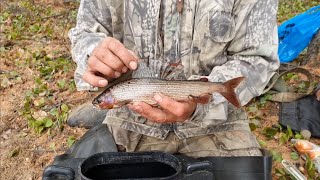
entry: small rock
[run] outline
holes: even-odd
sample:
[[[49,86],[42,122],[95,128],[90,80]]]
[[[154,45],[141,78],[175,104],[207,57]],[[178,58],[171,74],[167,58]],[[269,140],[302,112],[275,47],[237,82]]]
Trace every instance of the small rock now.
[[[11,134],[11,129],[9,129],[4,133],[7,134]]]
[[[25,132],[21,132],[20,136],[22,137],[26,137],[28,134]]]
[[[7,134],[2,134],[2,136],[1,137],[6,140],[9,138]]]
[[[311,137],[311,132],[308,130],[305,129],[300,132],[300,133],[304,139],[309,140]]]
[[[37,111],[33,113],[33,117],[36,119],[40,119],[46,117],[48,114],[44,111],[40,110],[38,111]]]
[[[304,173],[305,170],[304,167],[300,166],[299,167],[300,172]]]
[[[252,119],[250,122],[254,124],[258,127],[262,126],[261,125],[261,122],[260,121],[256,119]]]
[[[256,116],[261,117],[263,117],[265,113],[261,110],[259,110],[256,112]]]
[[[39,97],[40,95],[41,97],[46,95],[46,92],[41,92],[43,93],[39,93]]]

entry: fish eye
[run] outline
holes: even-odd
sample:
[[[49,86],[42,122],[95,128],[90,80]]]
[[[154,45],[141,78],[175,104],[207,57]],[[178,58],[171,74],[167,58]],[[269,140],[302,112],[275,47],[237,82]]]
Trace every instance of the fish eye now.
[[[102,102],[108,103],[109,104],[113,104],[114,103],[114,99],[110,94],[109,96],[105,96],[102,100]]]

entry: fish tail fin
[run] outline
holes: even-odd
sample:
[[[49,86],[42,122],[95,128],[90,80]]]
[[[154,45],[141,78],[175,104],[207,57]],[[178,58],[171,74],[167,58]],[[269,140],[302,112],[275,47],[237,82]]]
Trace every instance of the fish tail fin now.
[[[245,78],[243,77],[239,77],[230,80],[224,83],[223,82],[224,90],[222,92],[218,92],[223,96],[232,104],[237,107],[240,107],[241,105],[241,104],[238,99],[236,95],[235,90],[239,85]]]

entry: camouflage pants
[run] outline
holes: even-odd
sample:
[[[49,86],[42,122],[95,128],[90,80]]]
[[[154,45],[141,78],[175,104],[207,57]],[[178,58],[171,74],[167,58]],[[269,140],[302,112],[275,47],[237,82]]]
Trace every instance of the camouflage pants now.
[[[163,140],[152,137],[147,136],[115,127],[109,126],[109,129],[113,135],[117,145],[120,147],[120,151],[134,152],[135,151],[162,151],[170,153],[180,153],[189,156],[197,158],[197,157],[214,156],[258,156],[262,155],[255,137],[250,131],[223,131],[214,133],[214,134],[183,139],[179,139],[172,131],[167,138]]]

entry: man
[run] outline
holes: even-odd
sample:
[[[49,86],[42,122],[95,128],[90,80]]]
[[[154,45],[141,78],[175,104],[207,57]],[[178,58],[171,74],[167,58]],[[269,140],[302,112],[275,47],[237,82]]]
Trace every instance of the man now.
[[[247,104],[254,96],[259,96],[279,65],[277,54],[278,43],[276,18],[277,6],[277,1],[271,0],[178,0],[174,1],[162,0],[82,0],[79,9],[76,28],[71,29],[69,34],[72,44],[72,54],[77,66],[75,74],[75,79],[78,90],[92,90],[98,87],[104,87],[111,81],[130,71],[136,70],[138,59],[157,59],[169,62],[181,62],[184,67],[184,74],[190,79],[196,79],[204,77],[213,82],[224,82],[233,78],[244,76],[246,80],[236,92],[242,105]],[[215,156],[256,156],[261,155],[258,144],[248,125],[248,120],[244,111],[236,108],[227,102],[221,95],[214,93],[209,104],[196,104],[192,102],[177,102],[161,94],[157,94],[153,97],[158,103],[160,107],[154,107],[142,102],[115,109],[108,111],[104,121],[110,131],[119,150],[128,152],[158,150],[173,153],[181,153],[192,157]]]

